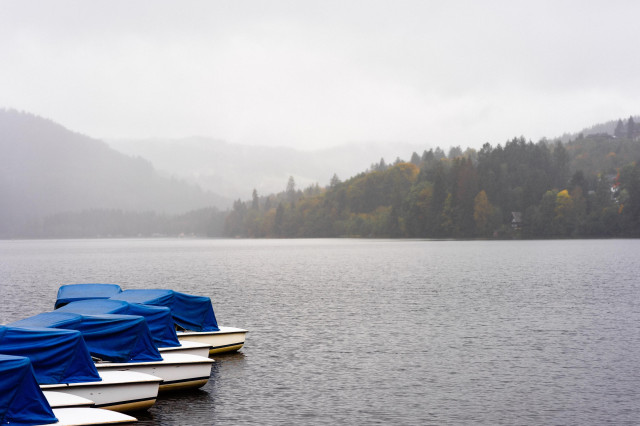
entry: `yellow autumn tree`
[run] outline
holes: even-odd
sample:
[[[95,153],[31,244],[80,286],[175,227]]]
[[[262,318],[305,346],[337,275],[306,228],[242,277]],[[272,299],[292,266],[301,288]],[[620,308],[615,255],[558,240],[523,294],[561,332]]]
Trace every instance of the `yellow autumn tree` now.
[[[555,234],[558,236],[570,236],[574,226],[574,200],[566,189],[557,193],[556,198],[555,208],[554,210],[555,216],[553,220]]]
[[[566,189],[557,193],[556,197],[556,201],[555,212],[557,218],[562,218],[567,217],[570,213],[573,206],[573,200],[568,191]]]
[[[494,208],[489,201],[485,191],[481,190],[476,196],[474,200],[474,213],[473,215],[475,223],[477,235],[483,237],[489,236],[491,232],[490,226],[491,218],[494,212]]]
[[[481,237],[487,237],[491,235],[491,219],[494,213],[494,207],[489,201],[487,194],[484,189],[478,193],[473,201],[473,218],[476,224],[476,234]]]

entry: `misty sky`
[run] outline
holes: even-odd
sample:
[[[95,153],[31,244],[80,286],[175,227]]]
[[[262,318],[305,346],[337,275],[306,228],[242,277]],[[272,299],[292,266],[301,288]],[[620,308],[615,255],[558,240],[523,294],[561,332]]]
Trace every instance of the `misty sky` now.
[[[306,150],[352,142],[403,142],[446,147],[454,145],[480,147],[485,141],[495,145],[520,134],[535,141],[609,120],[640,113],[640,56],[637,48],[640,1],[270,1],[0,0],[0,107],[23,110],[52,119],[73,130],[98,138],[126,138],[208,136],[230,142],[257,145],[286,145]]]

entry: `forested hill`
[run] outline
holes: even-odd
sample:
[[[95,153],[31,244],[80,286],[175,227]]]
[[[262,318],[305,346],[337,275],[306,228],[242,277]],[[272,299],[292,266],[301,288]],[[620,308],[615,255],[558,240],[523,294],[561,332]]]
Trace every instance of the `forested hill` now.
[[[0,109],[0,219],[0,237],[39,235],[38,228],[46,216],[64,212],[78,212],[93,209],[110,209],[116,213],[109,215],[109,221],[117,220],[119,210],[134,212],[150,211],[172,213],[186,212],[198,208],[220,204],[219,197],[182,182],[160,176],[148,162],[142,159],[129,157],[115,151],[102,142],[70,131],[54,122],[30,114]]]
[[[586,136],[602,134],[607,134],[619,137],[625,137],[627,127],[628,119],[617,119],[593,125],[575,133],[566,133],[559,138],[564,144],[575,139],[581,135]],[[631,119],[636,123],[640,125],[640,116],[632,116]]]
[[[439,238],[539,238],[640,237],[640,125],[630,118],[617,127],[616,136],[605,134],[580,135],[566,144],[543,141],[533,143],[520,138],[494,147],[486,143],[479,151],[452,149],[447,157],[441,149],[413,153],[409,162],[398,161],[391,165],[375,164],[368,171],[342,182],[335,176],[328,188],[312,186],[302,190],[296,189],[294,180],[290,179],[287,190],[279,194],[261,197],[254,191],[252,200],[245,202],[238,200],[226,220],[225,231],[228,236],[253,237],[336,237],[341,236]]]

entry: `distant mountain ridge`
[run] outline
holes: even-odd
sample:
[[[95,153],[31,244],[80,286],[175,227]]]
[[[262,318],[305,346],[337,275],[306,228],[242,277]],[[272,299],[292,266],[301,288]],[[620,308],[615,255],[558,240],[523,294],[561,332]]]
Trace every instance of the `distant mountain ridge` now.
[[[128,211],[151,211],[171,213],[181,213],[204,207],[228,205],[228,200],[190,184],[161,176],[147,160],[130,157],[116,151],[103,142],[71,131],[50,120],[27,113],[4,109],[0,109],[0,222],[0,236],[10,234],[10,230],[24,226],[28,222],[56,213],[92,209],[120,209]]]
[[[341,180],[365,171],[372,163],[378,163],[383,156],[387,161],[394,161],[399,155],[409,157],[412,151],[423,150],[424,146],[401,143],[388,144],[378,143],[349,144],[313,151],[306,151],[285,147],[270,147],[233,144],[211,138],[196,137],[177,139],[109,140],[105,141],[115,149],[128,155],[140,156],[152,162],[156,168],[232,199],[248,198],[255,188],[261,196],[279,192],[285,189],[289,177],[293,175],[297,188],[301,189],[317,183],[321,186],[328,185],[335,172]]]
[[[334,174],[344,180],[363,172],[382,158],[391,165],[398,157],[408,161],[414,151],[420,156],[424,151],[436,147],[428,143],[419,145],[406,143],[352,143],[319,150],[307,151],[284,147],[251,146],[229,143],[218,139],[202,137],[185,137],[187,138],[111,139],[105,141],[113,148],[128,155],[142,157],[150,161],[158,170],[196,184],[204,189],[216,192],[230,199],[248,199],[255,188],[260,196],[283,192],[290,176],[294,177],[297,188],[302,189],[316,183],[322,186],[328,185]],[[585,136],[601,133],[613,135],[617,119],[586,128],[579,132],[565,134],[552,140],[561,140],[566,143],[581,134]],[[503,145],[507,141],[497,141]]]

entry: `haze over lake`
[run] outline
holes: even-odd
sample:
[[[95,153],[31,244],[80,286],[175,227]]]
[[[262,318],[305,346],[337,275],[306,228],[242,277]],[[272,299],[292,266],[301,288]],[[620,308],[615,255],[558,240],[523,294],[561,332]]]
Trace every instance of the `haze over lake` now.
[[[169,288],[212,297],[219,324],[250,329],[245,347],[237,354],[217,358],[210,383],[200,392],[164,397],[139,423],[145,425],[188,424],[506,424],[634,424],[639,417],[640,377],[636,363],[640,347],[639,240],[507,241],[334,240],[233,240],[125,239],[121,240],[64,240],[0,241],[0,283],[6,302],[0,306],[0,322],[4,323],[52,309],[59,284],[79,282],[114,282],[125,288]]]

